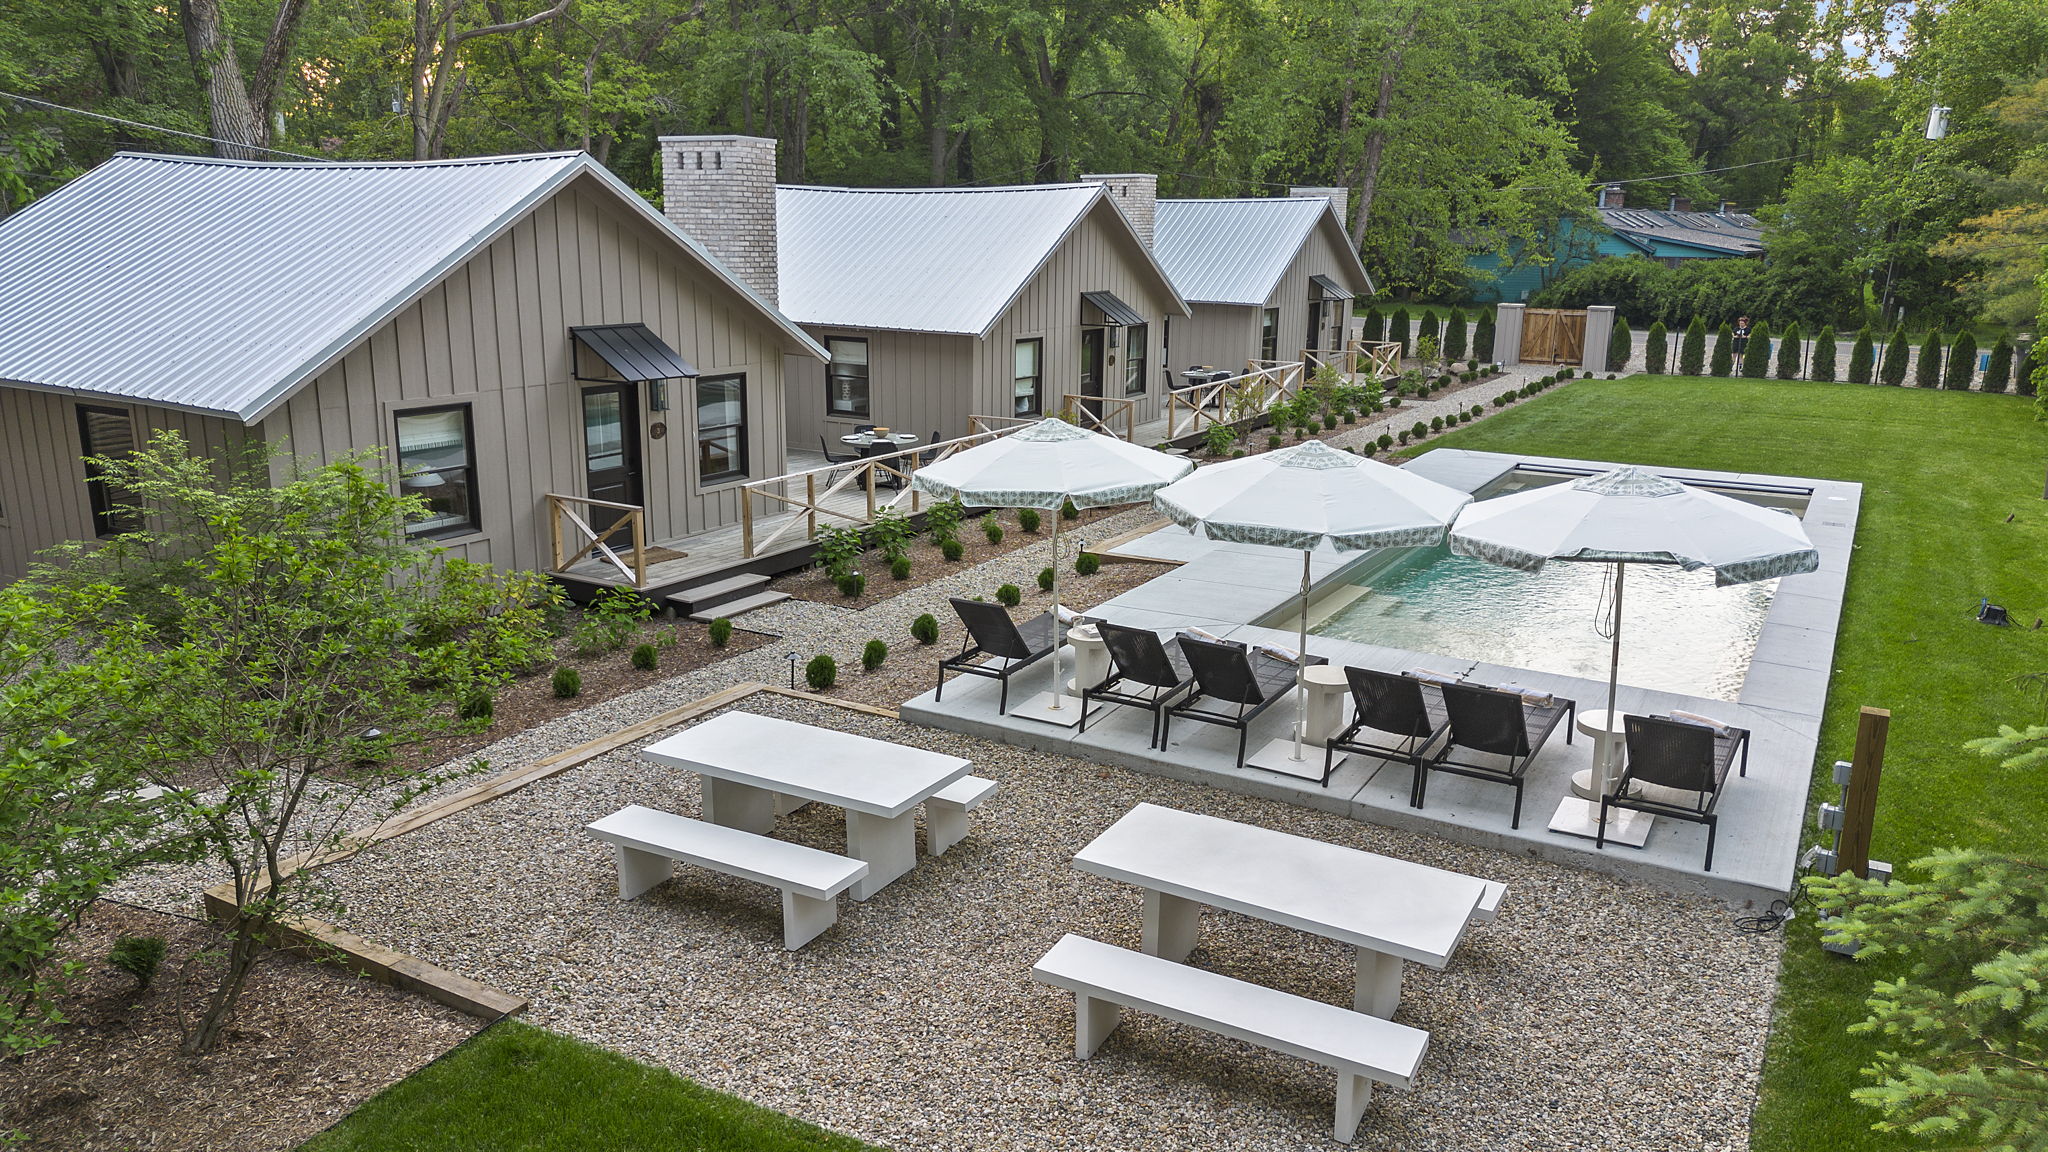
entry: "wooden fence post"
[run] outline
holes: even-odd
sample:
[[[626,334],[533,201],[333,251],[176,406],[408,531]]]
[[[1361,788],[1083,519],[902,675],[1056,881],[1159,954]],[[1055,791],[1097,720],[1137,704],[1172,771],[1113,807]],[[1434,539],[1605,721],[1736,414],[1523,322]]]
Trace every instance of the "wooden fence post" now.
[[[1852,761],[1852,771],[1847,793],[1838,859],[1838,869],[1868,878],[1872,830],[1890,718],[1890,710],[1866,706],[1861,709]]]

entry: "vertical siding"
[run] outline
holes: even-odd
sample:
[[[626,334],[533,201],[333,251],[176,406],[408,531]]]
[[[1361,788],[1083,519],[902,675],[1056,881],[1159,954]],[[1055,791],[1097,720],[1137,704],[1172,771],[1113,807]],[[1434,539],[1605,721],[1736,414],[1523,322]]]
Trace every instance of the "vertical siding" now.
[[[1213,304],[1193,304],[1193,319],[1177,319],[1172,326],[1171,366],[1176,373],[1191,366],[1204,364],[1238,373],[1245,370],[1248,361],[1260,355],[1261,309],[1248,306]]]
[[[1324,275],[1362,295],[1366,286],[1353,280],[1354,274],[1346,271],[1348,265],[1323,227],[1313,229],[1265,305],[1279,308],[1279,357],[1284,360],[1295,360],[1306,347],[1309,301],[1320,294],[1310,284],[1311,275]],[[1349,316],[1350,302],[1341,302],[1324,310],[1322,348],[1337,348],[1342,337],[1341,318]]]
[[[987,409],[974,406],[975,338],[961,335],[818,326],[805,326],[822,345],[830,337],[868,340],[871,418],[863,421],[826,415],[825,365],[808,366],[786,387],[791,445],[817,452],[821,435],[829,441],[851,432],[857,423],[872,423],[915,434],[922,439],[937,431],[943,439],[967,434],[971,414],[989,414]],[[844,450],[834,442],[833,451]]]

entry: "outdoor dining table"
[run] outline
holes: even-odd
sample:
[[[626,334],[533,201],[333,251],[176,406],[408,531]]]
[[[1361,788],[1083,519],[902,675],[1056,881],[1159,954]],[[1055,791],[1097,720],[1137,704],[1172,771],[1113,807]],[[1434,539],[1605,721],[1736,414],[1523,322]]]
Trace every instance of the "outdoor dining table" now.
[[[841,442],[862,449],[864,455],[879,455],[897,451],[919,443],[919,437],[912,433],[893,433],[877,436],[867,433],[857,433],[840,436]]]
[[[1199,814],[1140,803],[1074,857],[1075,869],[1136,885],[1144,890],[1143,952],[1171,960],[1183,961],[1196,943],[1200,907],[1205,904],[1351,944],[1357,953],[1353,1009],[1388,1019],[1398,1007],[1404,960],[1444,968],[1473,918],[1497,902],[1496,882]]]
[[[915,808],[970,772],[971,763],[964,759],[851,734],[743,712],[730,712],[649,745],[642,756],[655,763],[696,773],[700,777],[702,815],[709,822],[762,834],[773,832],[778,796],[839,806],[845,810],[847,855],[869,863],[869,873],[849,890],[854,900],[865,900],[916,865]]]

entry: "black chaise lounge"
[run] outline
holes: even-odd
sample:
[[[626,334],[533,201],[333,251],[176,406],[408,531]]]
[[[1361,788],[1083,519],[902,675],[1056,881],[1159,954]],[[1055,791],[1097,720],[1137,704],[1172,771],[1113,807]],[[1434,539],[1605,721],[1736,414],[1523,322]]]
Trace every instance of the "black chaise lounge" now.
[[[1249,726],[1263,711],[1287,696],[1296,684],[1297,665],[1249,650],[1244,645],[1228,641],[1214,642],[1183,635],[1177,641],[1195,679],[1194,691],[1161,718],[1160,747],[1164,749],[1169,738],[1171,719],[1182,718],[1236,729],[1239,733],[1236,766],[1244,767]],[[1326,663],[1322,656],[1305,656],[1306,665]]]
[[[1445,703],[1450,736],[1432,760],[1426,761],[1415,788],[1414,807],[1424,807],[1429,771],[1440,771],[1509,785],[1516,791],[1510,828],[1518,828],[1527,768],[1559,723],[1575,716],[1576,701],[1556,697],[1546,704],[1525,699],[1520,693],[1470,684],[1440,684]],[[1484,753],[1505,758],[1506,764],[1480,764],[1450,758],[1459,751]],[[1566,743],[1572,743],[1572,728],[1566,727]]]
[[[1096,626],[1108,652],[1111,670],[1100,684],[1082,686],[1081,731],[1086,732],[1089,704],[1096,701],[1109,706],[1126,706],[1147,710],[1151,717],[1150,747],[1161,746],[1161,716],[1166,708],[1178,701],[1193,684],[1193,677],[1185,659],[1167,647],[1154,632],[1101,621]]]
[[[1609,809],[1622,808],[1704,824],[1707,831],[1704,870],[1711,871],[1718,819],[1715,810],[1730,768],[1740,752],[1740,775],[1746,776],[1750,731],[1737,728],[1716,729],[1703,724],[1660,717],[1624,716],[1627,761],[1611,795],[1602,799],[1596,847],[1603,849]]]
[[[968,632],[961,653],[939,661],[938,690],[934,700],[941,699],[947,671],[993,678],[1000,682],[999,715],[1006,712],[1009,677],[1054,651],[1056,631],[1052,613],[1044,613],[1019,627],[999,604],[955,597],[949,600]]]
[[[1444,708],[1423,691],[1423,683],[1414,677],[1355,667],[1344,668],[1353,703],[1352,723],[1327,742],[1322,785],[1327,788],[1338,755],[1354,753],[1408,763],[1412,768],[1410,807],[1419,807],[1424,754],[1446,727]]]

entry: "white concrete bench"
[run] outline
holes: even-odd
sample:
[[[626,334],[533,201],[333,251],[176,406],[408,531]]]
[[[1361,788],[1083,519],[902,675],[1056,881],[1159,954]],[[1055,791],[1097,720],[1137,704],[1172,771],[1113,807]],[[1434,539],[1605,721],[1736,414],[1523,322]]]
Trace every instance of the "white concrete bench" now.
[[[973,776],[964,776],[925,800],[924,807],[928,856],[938,856],[963,839],[968,829],[967,813],[980,806],[998,787],[997,782]]]
[[[670,878],[676,860],[773,886],[781,890],[786,950],[799,949],[837,922],[837,897],[870,871],[866,862],[633,804],[587,826],[588,832],[615,847],[620,899],[632,899]]]
[[[1128,1006],[1334,1068],[1338,1074],[1334,1136],[1347,1144],[1354,1138],[1375,1082],[1407,1088],[1427,1049],[1428,1032],[1070,934],[1063,937],[1032,969],[1036,979],[1074,992],[1076,999],[1076,1054],[1087,1060],[1120,1022],[1120,1006]]]

